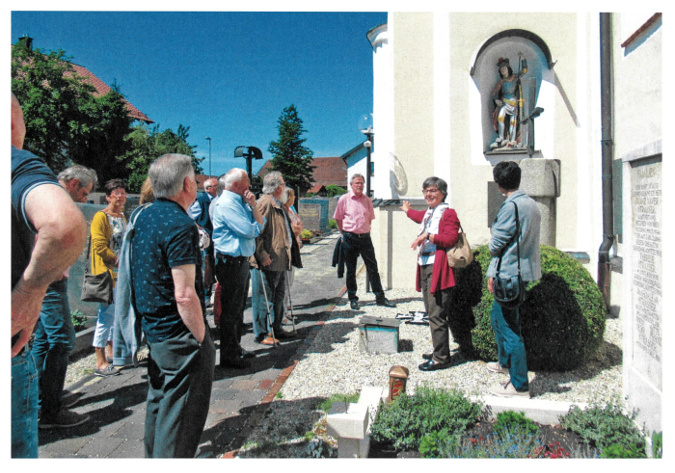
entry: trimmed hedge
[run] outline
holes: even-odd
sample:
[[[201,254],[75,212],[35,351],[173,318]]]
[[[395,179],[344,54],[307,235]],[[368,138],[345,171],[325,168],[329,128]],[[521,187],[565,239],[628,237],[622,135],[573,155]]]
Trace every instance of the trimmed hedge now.
[[[528,370],[565,371],[576,368],[596,352],[603,342],[606,312],[605,303],[599,288],[586,269],[577,261],[568,255],[554,248],[541,245],[542,279],[527,286],[526,299],[521,307],[521,324],[527,355]],[[474,250],[474,263],[456,272],[457,288],[455,293],[459,311],[458,316],[465,320],[473,319],[472,341],[476,357],[487,361],[497,360],[497,348],[490,320],[493,298],[487,289],[487,270],[491,257],[486,244]]]

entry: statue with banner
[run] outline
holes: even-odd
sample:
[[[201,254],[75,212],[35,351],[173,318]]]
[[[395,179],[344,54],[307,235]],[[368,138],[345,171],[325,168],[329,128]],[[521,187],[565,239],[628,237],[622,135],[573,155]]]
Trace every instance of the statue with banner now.
[[[514,72],[507,58],[500,58],[497,63],[500,78],[492,91],[492,100],[494,107],[492,114],[494,130],[497,134],[497,139],[489,146],[491,151],[507,150],[524,147],[521,138],[521,133],[524,103],[521,77],[527,73],[527,62],[522,53],[518,51],[518,70]]]

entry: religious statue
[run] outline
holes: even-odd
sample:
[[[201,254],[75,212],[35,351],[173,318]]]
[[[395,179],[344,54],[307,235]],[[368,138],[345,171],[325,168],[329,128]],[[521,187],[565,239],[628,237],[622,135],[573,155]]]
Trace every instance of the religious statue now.
[[[500,58],[497,63],[500,78],[493,90],[492,99],[495,106],[493,113],[493,128],[498,135],[496,139],[490,146],[490,150],[498,151],[503,149],[522,148],[521,135],[524,102],[521,81],[521,77],[527,73],[527,62],[522,53],[518,52],[519,60],[518,71],[514,73],[507,58]]]

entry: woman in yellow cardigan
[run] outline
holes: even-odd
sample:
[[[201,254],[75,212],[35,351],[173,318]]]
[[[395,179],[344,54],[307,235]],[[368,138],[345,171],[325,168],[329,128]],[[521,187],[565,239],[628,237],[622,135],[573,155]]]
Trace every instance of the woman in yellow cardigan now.
[[[96,213],[92,219],[90,231],[91,235],[91,264],[92,274],[99,274],[109,270],[115,282],[117,277],[118,255],[126,226],[126,220],[123,214],[124,205],[127,199],[126,184],[122,179],[112,179],[105,184],[106,199],[108,203],[106,208]],[[94,374],[103,377],[119,374],[119,370],[111,364],[114,317],[114,296],[116,291],[113,291],[113,304],[100,303],[97,315],[97,321],[92,344],[95,348],[96,364]],[[106,345],[109,350],[109,356],[106,355]]]

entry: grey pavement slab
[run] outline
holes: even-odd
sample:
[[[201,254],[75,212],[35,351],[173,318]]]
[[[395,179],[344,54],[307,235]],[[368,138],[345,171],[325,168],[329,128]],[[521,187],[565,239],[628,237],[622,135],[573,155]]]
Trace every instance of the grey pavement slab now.
[[[255,343],[251,329],[242,336],[242,347],[257,354],[248,369],[223,369],[218,366],[219,354],[217,355],[209,413],[197,455],[201,458],[217,458],[240,447],[253,424],[261,419],[266,403],[271,401],[297,360],[302,357],[311,339],[315,336],[318,325],[334,307],[344,291],[344,279],[338,279],[336,269],[331,266],[333,249],[338,235],[334,234],[300,249],[304,268],[296,269],[291,294],[293,313],[297,318],[295,339],[284,341],[274,348]],[[84,394],[73,411],[90,414],[91,419],[81,426],[69,429],[39,430],[39,458],[144,458],[145,399],[147,394],[147,368],[145,362],[136,368],[124,369],[119,376],[101,378],[91,375],[66,388]],[[217,349],[219,344],[219,337],[210,314],[209,321]],[[251,323],[250,297],[244,317],[244,323]],[[292,331],[293,326],[285,326],[285,331]]]

